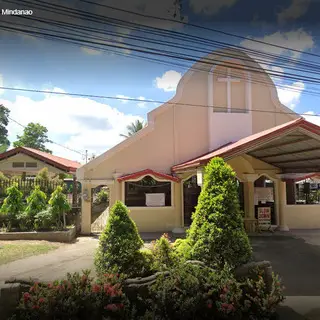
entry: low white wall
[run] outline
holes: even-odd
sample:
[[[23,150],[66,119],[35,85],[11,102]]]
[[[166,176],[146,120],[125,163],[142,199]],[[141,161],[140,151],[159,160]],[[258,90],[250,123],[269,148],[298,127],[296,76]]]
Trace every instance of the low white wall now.
[[[313,205],[285,205],[285,222],[289,229],[315,229],[320,228],[320,205],[315,204]]]

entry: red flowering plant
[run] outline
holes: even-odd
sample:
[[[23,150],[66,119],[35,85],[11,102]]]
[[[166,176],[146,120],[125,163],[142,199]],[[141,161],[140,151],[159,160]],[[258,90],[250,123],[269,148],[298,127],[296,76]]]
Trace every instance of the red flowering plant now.
[[[241,311],[240,305],[241,293],[240,285],[233,278],[229,270],[215,271],[205,266],[191,263],[181,264],[177,267],[170,270],[170,274],[166,276],[160,277],[151,290],[151,311],[162,319],[236,319]]]
[[[40,319],[79,320],[86,319],[103,319],[103,317],[111,319],[125,319],[124,312],[126,300],[121,288],[121,277],[117,275],[104,275],[95,280],[90,275],[90,271],[83,271],[83,274],[76,273],[72,274],[68,274],[66,280],[57,281],[47,284],[35,284],[30,288],[29,292],[25,292],[22,297],[19,305],[15,314],[15,319],[27,319],[31,320]]]
[[[284,287],[281,283],[279,276],[272,273],[272,282],[270,283],[270,287],[268,287],[265,280],[263,272],[259,271],[256,277],[246,279],[242,286],[243,295],[242,302],[242,310],[243,314],[246,314],[248,318],[253,315],[258,316],[259,319],[270,319],[271,316],[275,314],[276,310],[280,303],[284,301],[285,298],[283,294]]]

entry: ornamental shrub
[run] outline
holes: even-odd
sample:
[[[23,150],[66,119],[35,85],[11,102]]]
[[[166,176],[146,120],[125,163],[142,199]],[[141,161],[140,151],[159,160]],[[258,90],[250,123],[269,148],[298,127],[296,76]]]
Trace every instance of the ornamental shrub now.
[[[106,275],[96,280],[90,277],[89,271],[84,271],[83,274],[76,273],[72,274],[68,274],[66,280],[55,281],[48,284],[34,283],[28,292],[23,293],[20,303],[15,313],[11,319],[22,320],[56,319],[63,320],[68,320],[72,319],[77,320],[116,319],[126,319],[124,312],[126,304],[127,303],[122,291],[121,285],[118,278],[112,275]]]
[[[109,217],[105,228],[99,239],[99,246],[95,258],[95,265],[98,273],[108,273],[115,270],[119,273],[124,273],[130,276],[134,276],[136,272],[135,269],[135,260],[143,244],[143,242],[139,234],[136,226],[133,220],[129,216],[127,207],[122,202],[117,201],[110,210]]]
[[[7,197],[5,198],[0,210],[1,214],[5,219],[6,223],[8,224],[7,228],[9,229],[18,227],[18,218],[20,213],[23,212],[24,207],[23,202],[23,193],[19,190],[17,182],[16,184],[15,182],[12,186],[7,189],[6,194],[7,192]]]
[[[231,272],[228,268],[215,272],[210,268],[195,264],[181,264],[177,267],[171,270],[169,275],[160,277],[151,289],[150,298],[152,299],[148,303],[152,312],[158,316],[157,319],[231,319],[235,319],[241,312],[240,303],[242,295],[240,285],[234,278]],[[220,297],[223,293],[229,296],[223,298],[229,304],[228,311],[224,310],[225,305],[221,306],[224,303]]]
[[[40,190],[40,186],[35,186],[29,197],[27,199],[27,204],[28,204],[25,211],[29,217],[32,222],[32,224],[35,216],[35,215],[41,211],[45,210],[47,206],[47,197],[45,193]]]
[[[97,197],[95,201],[95,204],[99,205],[97,204],[108,203],[109,201],[109,194],[106,190],[102,189],[101,189],[97,195]]]
[[[53,213],[51,208],[49,208],[45,210],[40,212],[35,215],[34,224],[35,231],[36,230],[49,230],[53,228],[56,224],[57,223],[55,215]]]
[[[152,249],[151,248],[154,258],[154,268],[157,270],[161,271],[172,268],[178,262],[178,258],[174,251],[173,246],[170,242],[169,238],[167,234],[164,234],[160,239],[156,240],[153,244]]]
[[[37,182],[49,182],[50,178],[49,175],[49,171],[47,167],[42,168],[37,174],[35,179],[36,181]]]
[[[57,186],[54,192],[53,192],[49,201],[50,208],[52,213],[57,221],[58,227],[61,227],[61,221],[63,217],[63,227],[66,228],[66,213],[71,210],[71,207],[68,201],[66,196],[63,192],[63,188],[61,186]]]
[[[8,181],[9,179],[6,175],[2,174],[4,173],[0,171],[0,181]]]
[[[240,210],[236,180],[235,174],[231,167],[220,158],[213,158],[205,168],[204,173],[204,183],[198,201],[195,213],[193,215],[193,221],[187,235],[187,241],[191,247],[190,256],[194,259],[203,261],[209,264],[215,264],[221,267],[228,263],[231,267],[236,267],[249,261],[252,254],[252,249],[250,245],[249,240],[244,228],[243,219]]]

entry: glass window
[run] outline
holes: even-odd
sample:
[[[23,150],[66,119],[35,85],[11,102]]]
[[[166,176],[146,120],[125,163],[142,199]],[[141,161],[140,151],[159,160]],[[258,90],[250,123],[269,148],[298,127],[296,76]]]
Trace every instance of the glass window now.
[[[36,168],[37,167],[37,163],[35,162],[26,162],[26,167],[29,168]]]
[[[145,176],[144,178],[138,181],[129,181],[125,182],[125,204],[129,207],[145,207],[147,206],[146,202],[147,194],[153,194],[155,193],[164,195],[164,202],[164,206],[172,206],[171,205],[171,182],[165,182],[156,180],[150,176]],[[163,205],[159,204],[153,206],[163,206]]]
[[[24,168],[24,162],[13,162],[12,165],[13,168]]]

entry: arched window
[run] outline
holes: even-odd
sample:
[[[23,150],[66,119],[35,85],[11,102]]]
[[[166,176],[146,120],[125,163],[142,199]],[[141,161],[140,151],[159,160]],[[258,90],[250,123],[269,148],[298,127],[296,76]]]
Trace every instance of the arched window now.
[[[165,181],[159,181],[150,176],[144,176],[141,180],[135,181],[125,181],[125,204],[129,207],[156,207],[171,206],[171,192],[172,194],[171,186],[171,182]]]

